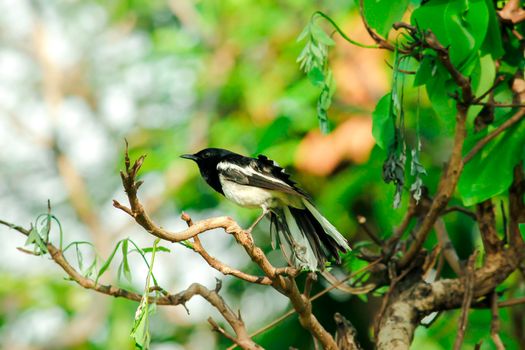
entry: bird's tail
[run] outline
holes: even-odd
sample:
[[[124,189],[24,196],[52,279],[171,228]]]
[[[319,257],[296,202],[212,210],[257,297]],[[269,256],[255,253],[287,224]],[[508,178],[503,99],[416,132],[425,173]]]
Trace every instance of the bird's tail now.
[[[340,263],[339,252],[345,252],[350,250],[348,242],[328,220],[322,216],[315,206],[306,199],[303,199],[304,209],[299,209],[289,206],[273,209],[270,215],[272,242],[273,247],[279,245],[284,255],[292,266],[299,268],[305,268],[311,271],[320,271],[324,270],[326,262],[331,258],[335,259],[337,263]]]

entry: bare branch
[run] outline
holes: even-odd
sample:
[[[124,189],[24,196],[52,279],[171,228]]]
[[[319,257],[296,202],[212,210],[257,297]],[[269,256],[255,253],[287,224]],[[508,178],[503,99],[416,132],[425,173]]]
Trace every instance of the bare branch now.
[[[248,274],[237,269],[233,268],[213,257],[206,251],[201,242],[198,236],[193,236],[193,250],[199,254],[211,267],[217,270],[225,275],[231,275],[248,282],[253,283],[268,285],[272,285],[272,280],[266,276],[256,276]],[[180,216],[187,224],[190,227],[194,225],[191,218],[188,214],[184,213]]]
[[[499,335],[500,325],[499,315],[498,311],[497,294],[494,290],[491,295],[491,313],[492,317],[491,320],[491,337],[495,345],[497,350],[504,350],[505,348],[501,339]]]
[[[313,297],[309,298],[310,302],[314,301],[336,288],[350,279],[360,274],[373,269],[377,266],[382,259],[379,259],[358,270],[353,272],[348,276],[344,279],[338,282],[338,284],[334,284],[326,288],[315,295]],[[250,334],[252,338],[272,328],[290,316],[296,313],[296,309],[292,309],[287,312],[278,318],[267,325]],[[236,348],[236,345],[233,345],[226,350],[232,350]]]
[[[242,320],[235,312],[233,312],[218,293],[218,287],[214,290],[210,290],[198,283],[194,283],[187,289],[176,294],[170,294],[164,291],[160,297],[149,297],[149,302],[159,305],[180,305],[184,306],[193,296],[198,295],[204,298],[213,306],[217,309],[234,330],[237,336],[235,342],[245,349],[261,349],[261,347],[254,343],[248,335]],[[62,268],[70,278],[84,288],[93,290],[100,293],[116,297],[120,297],[139,302],[143,296],[138,293],[110,285],[104,285],[84,276],[75,269],[65,258],[62,251],[49,242],[47,248],[50,255],[54,262]],[[0,224],[10,227],[27,236],[31,233],[22,227],[0,220]]]
[[[498,306],[499,308],[504,307],[509,307],[517,305],[525,304],[525,297],[519,297],[521,298],[516,298],[500,302],[498,302]]]
[[[472,104],[482,103],[482,100],[494,91],[496,87],[497,87],[505,80],[505,76],[504,75],[500,75],[500,76],[496,78],[492,86],[484,93],[478,97],[473,100]]]
[[[459,206],[449,206],[442,211],[443,216],[444,215],[454,212],[459,212],[464,214],[475,220],[477,219],[476,213],[473,212],[463,207]]]
[[[512,246],[516,245],[520,247],[524,247],[525,243],[521,234],[518,223],[525,222],[525,205],[524,201],[525,189],[525,175],[523,169],[523,162],[521,162],[514,167],[514,178],[509,190],[509,242]]]
[[[499,238],[496,231],[496,223],[494,209],[491,199],[489,199],[477,205],[477,219],[484,248],[487,254],[494,254],[501,250],[503,243]]]
[[[440,217],[433,226],[435,230],[437,235],[438,241],[442,248],[443,255],[449,265],[452,269],[458,276],[462,275],[462,271],[460,261],[456,251],[453,246],[448,234],[444,221]]]
[[[468,314],[471,304],[474,293],[473,291],[474,283],[474,279],[475,263],[478,252],[476,250],[469,258],[466,271],[464,275],[464,285],[465,291],[462,304],[461,311],[460,322],[458,328],[458,332],[455,340],[453,350],[460,350],[462,345],[468,321]]]
[[[482,139],[476,143],[464,158],[463,162],[466,164],[487,144],[496,137],[504,131],[520,121],[525,115],[525,108],[519,109],[519,111],[493,131]]]
[[[367,218],[361,215],[357,215],[357,220],[358,222],[367,234],[378,246],[382,247],[383,243],[381,239],[373,232],[367,224]]]

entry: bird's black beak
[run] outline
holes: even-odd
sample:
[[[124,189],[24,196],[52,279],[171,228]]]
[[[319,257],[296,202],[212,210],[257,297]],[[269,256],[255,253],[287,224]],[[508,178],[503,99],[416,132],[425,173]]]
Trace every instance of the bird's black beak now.
[[[196,155],[190,154],[184,154],[180,156],[181,158],[188,159],[196,161],[198,160],[198,157]]]

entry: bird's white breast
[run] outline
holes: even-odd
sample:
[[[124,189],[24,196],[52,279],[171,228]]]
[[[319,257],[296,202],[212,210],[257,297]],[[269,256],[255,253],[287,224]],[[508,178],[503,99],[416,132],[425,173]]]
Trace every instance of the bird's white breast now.
[[[219,176],[219,177],[225,197],[237,204],[244,207],[263,207],[270,208],[274,206],[275,199],[272,191],[261,188],[239,184],[225,179],[223,176]]]

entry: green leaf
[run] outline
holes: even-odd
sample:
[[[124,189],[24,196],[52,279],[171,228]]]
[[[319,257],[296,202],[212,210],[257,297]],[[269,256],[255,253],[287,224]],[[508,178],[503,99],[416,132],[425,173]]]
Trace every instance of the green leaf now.
[[[488,12],[488,24],[487,33],[481,47],[482,54],[490,54],[494,60],[500,58],[505,52],[502,44],[501,35],[499,24],[498,16],[494,7],[493,1],[489,0],[485,0]]]
[[[172,252],[171,251],[169,248],[162,246],[157,246],[156,249],[156,251],[168,252]],[[146,247],[148,248],[144,248],[141,250],[145,253],[150,253],[152,252],[154,248],[152,247]]]
[[[304,28],[297,38],[296,41],[299,42],[305,39],[309,36],[311,31],[310,26],[311,28],[311,22],[308,22],[308,23]]]
[[[310,29],[311,34],[314,39],[315,40],[323,44],[328,46],[332,46],[336,44],[335,43],[334,41],[321,27],[317,25],[313,22],[311,22]]]
[[[97,277],[96,275],[95,283],[98,283],[98,279],[102,276],[109,267],[119,247],[122,243],[123,242],[122,240],[117,243],[117,244],[108,258],[103,264],[98,272]]]
[[[401,20],[406,10],[410,0],[401,0],[397,1],[385,0],[364,0],[363,5],[364,15],[370,27],[376,30],[379,35],[380,35],[386,38],[394,23]]]
[[[321,132],[325,134],[329,132],[329,125],[327,111],[331,104],[333,95],[335,91],[335,84],[331,70],[327,70],[326,78],[321,92],[317,102],[317,115]]]
[[[449,123],[454,123],[456,112],[456,102],[449,94],[453,93],[456,86],[449,77],[448,73],[441,63],[436,62],[436,67],[433,71],[432,78],[427,82],[426,87],[427,93],[432,105],[432,107],[438,116],[440,118]]]
[[[475,96],[480,96],[493,86],[496,75],[496,70],[494,61],[490,55],[486,55],[478,59],[477,63],[471,75],[472,86]],[[472,126],[474,125],[474,119],[484,107],[480,106],[471,106],[468,111],[467,118],[467,125]]]
[[[321,87],[324,85],[325,81],[325,76],[322,70],[316,67],[312,69],[307,74],[310,81],[314,86]]]
[[[47,247],[44,241],[40,235],[36,226],[33,226],[26,240],[25,244],[26,246],[34,244],[35,248],[35,252],[44,254],[48,252]]]
[[[512,182],[513,167],[524,157],[523,151],[525,136],[525,123],[520,123],[510,129],[493,141],[486,145],[484,150],[478,153],[470,162],[466,164],[458,184],[458,189],[465,206],[470,206],[476,204],[500,194],[506,191]]]
[[[151,337],[150,337],[148,324],[149,310],[147,301],[147,297],[142,299],[136,312],[133,326],[130,335],[135,343],[135,348],[143,350],[148,350],[150,346]]]
[[[372,116],[373,123],[372,132],[378,146],[385,150],[388,150],[394,142],[395,134],[394,118],[392,112],[392,96],[390,92],[381,98],[377,104]]]
[[[423,30],[431,29],[442,45],[449,48],[450,56],[452,63],[459,68],[464,64],[470,60],[471,56],[475,54],[484,41],[486,35],[489,22],[489,13],[485,0],[457,0],[453,1],[443,0],[434,0],[426,3],[418,8],[412,13],[411,22]]]
[[[129,265],[128,258],[128,239],[125,239],[122,243],[122,247],[121,245],[123,257],[122,264],[122,268],[124,276],[125,277],[127,281],[131,283],[132,279],[132,277]]]
[[[76,253],[77,261],[80,271],[83,271],[83,257],[82,253],[79,248],[79,246],[77,243],[76,248]]]
[[[156,253],[160,239],[156,239],[153,245],[151,259],[148,265],[149,269],[142,298],[136,312],[133,326],[130,335],[134,339],[136,349],[149,350],[151,338],[149,331],[149,318],[150,314],[154,313],[156,309],[156,304],[150,305],[148,301],[150,292],[150,286],[153,274],[153,269]],[[158,294],[158,291],[154,292]]]
[[[436,60],[435,56],[425,55],[421,61],[418,69],[415,76],[413,86],[415,87],[420,86],[426,84],[428,80],[432,77],[432,73],[435,68],[435,60]]]
[[[445,20],[444,15],[449,3],[449,0],[434,0],[432,1],[428,1],[423,5],[417,8],[412,12],[411,19],[411,24],[419,28],[423,31],[429,29],[434,33],[440,42],[445,46],[449,45],[447,33],[445,27]]]
[[[368,303],[368,295],[366,294],[357,294],[357,297],[364,303]]]

